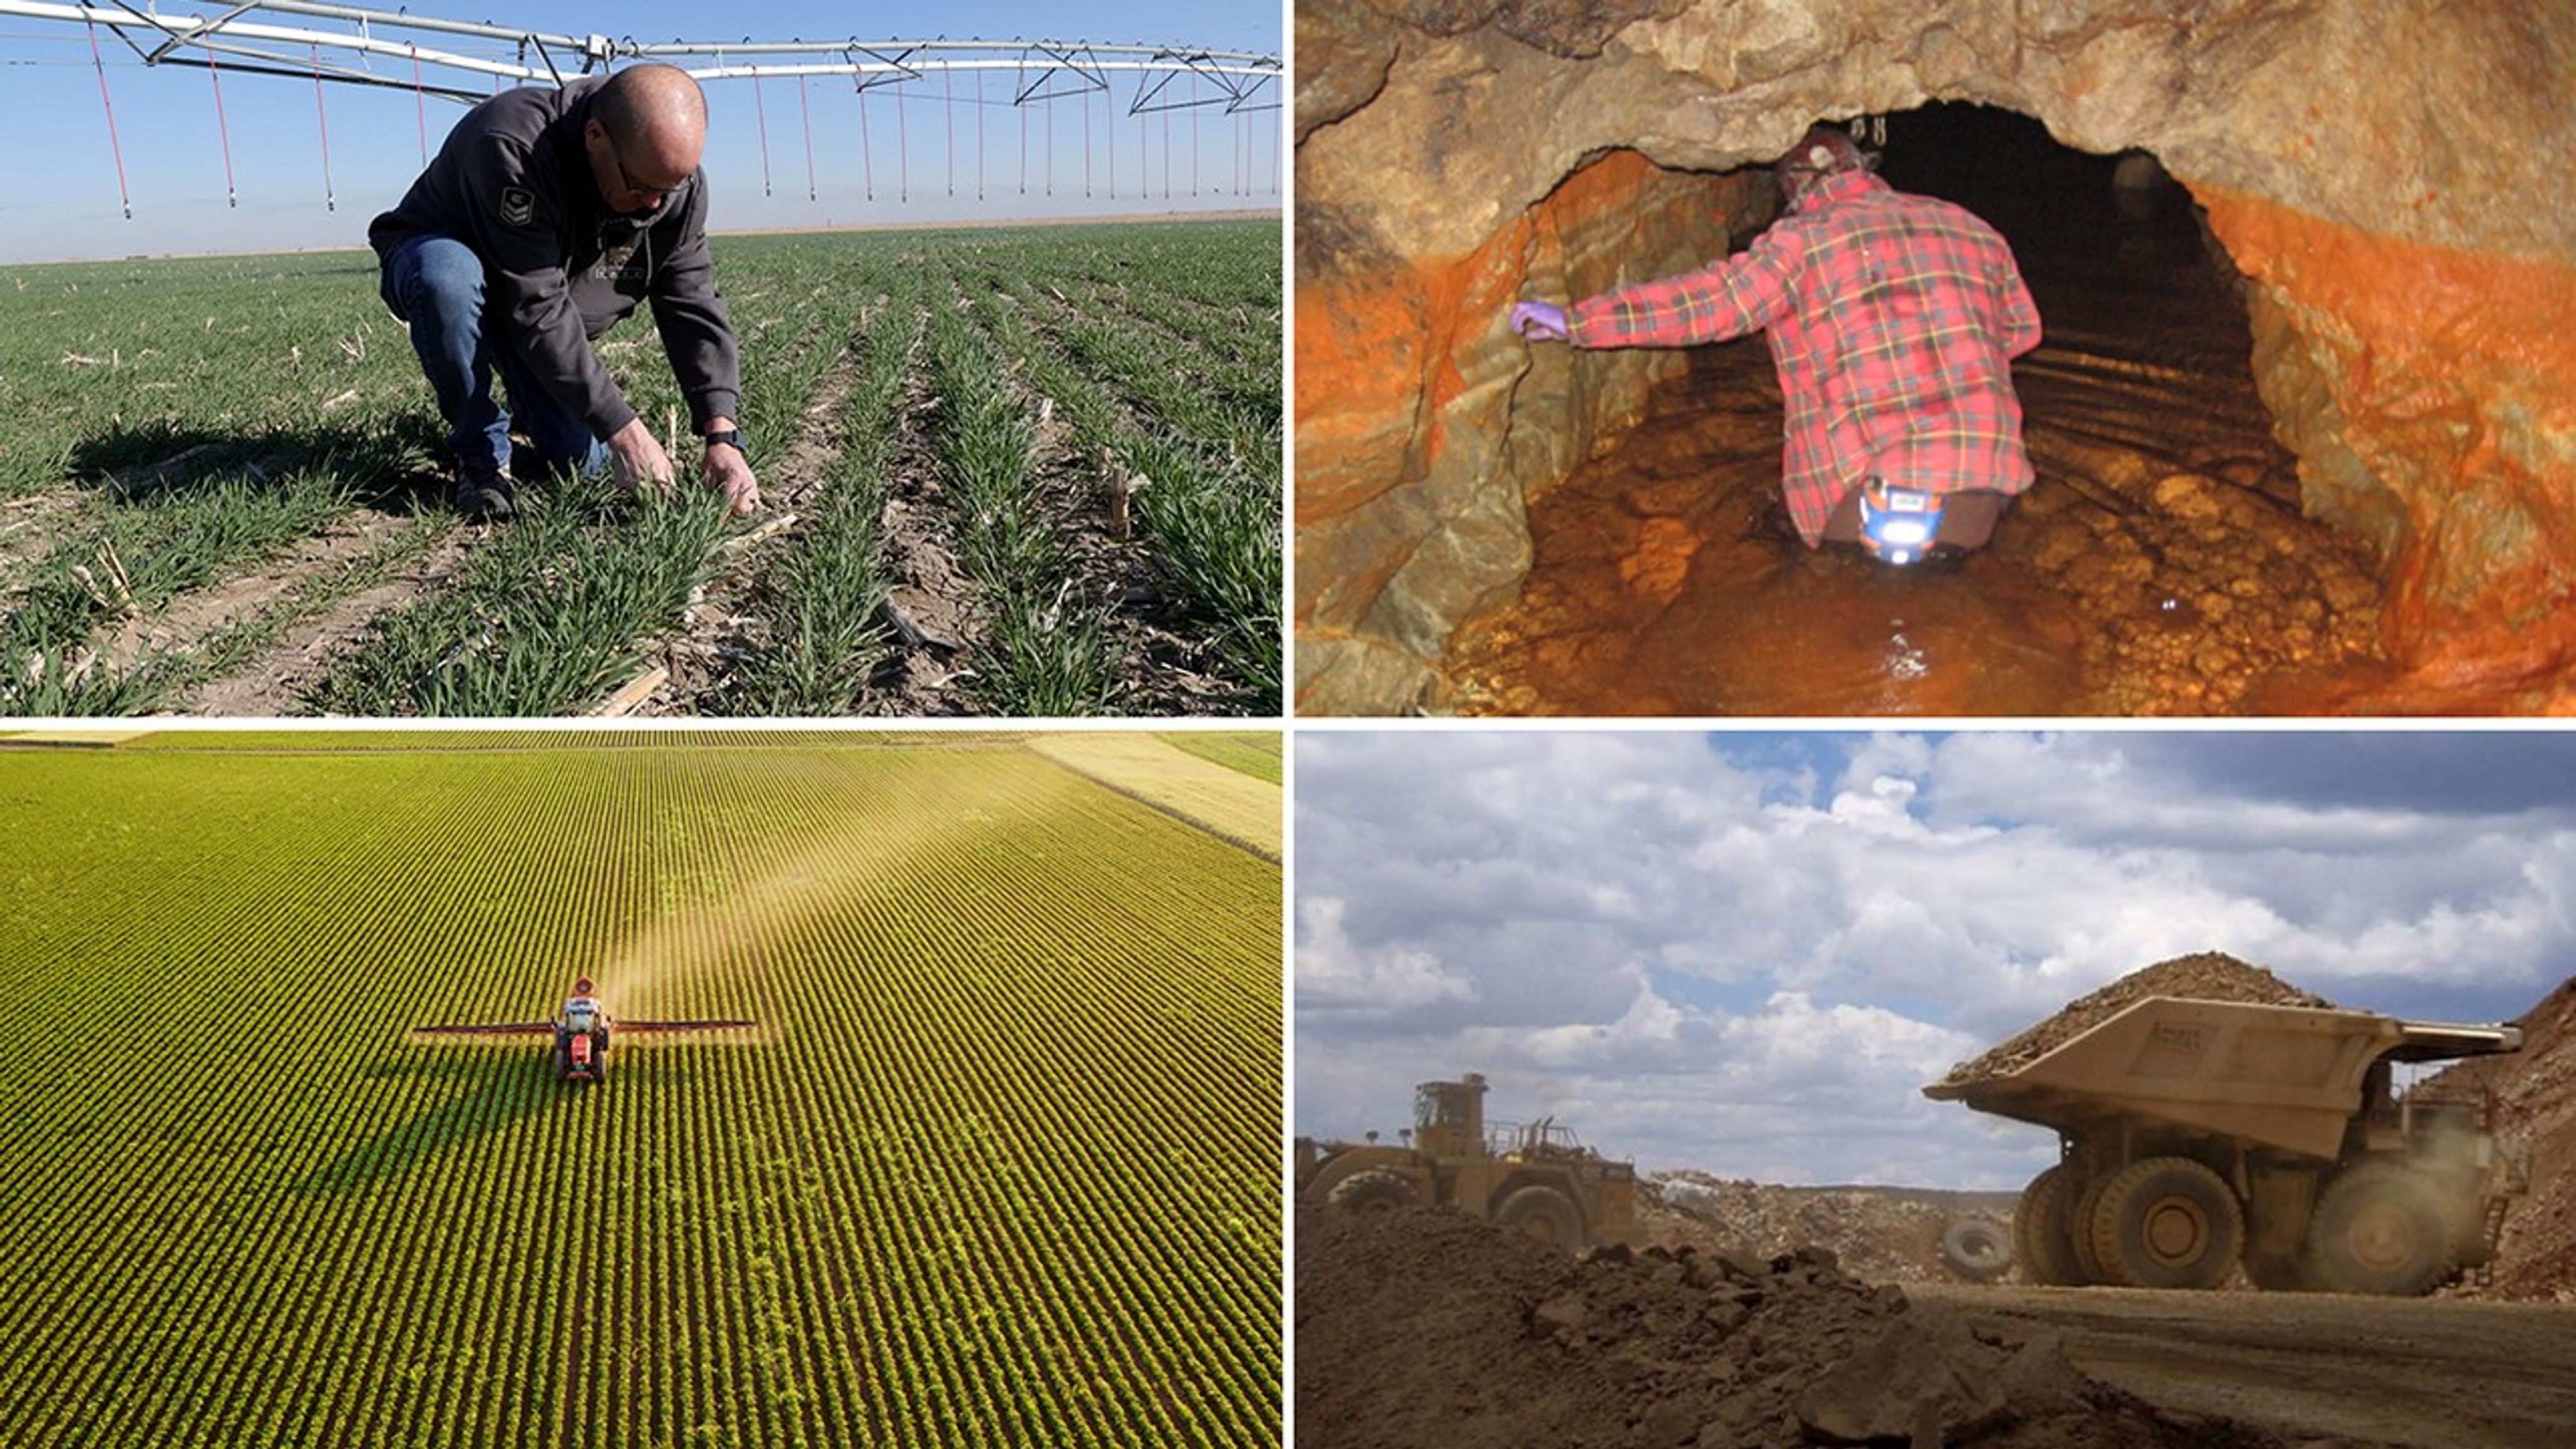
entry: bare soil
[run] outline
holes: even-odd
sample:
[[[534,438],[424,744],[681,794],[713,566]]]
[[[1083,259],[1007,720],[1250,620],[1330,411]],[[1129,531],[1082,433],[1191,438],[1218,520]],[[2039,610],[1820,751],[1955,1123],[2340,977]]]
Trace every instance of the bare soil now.
[[[890,456],[880,530],[892,572],[890,605],[924,642],[905,647],[897,677],[891,681],[887,713],[914,716],[963,714],[960,689],[969,671],[959,656],[979,633],[972,606],[973,585],[957,561],[944,487],[928,437],[933,404],[925,341],[916,342],[916,363],[906,370],[896,440]]]
[[[1821,1248],[1773,1257],[1611,1249],[1579,1259],[1460,1214],[1421,1207],[1377,1214],[1301,1211],[1296,1226],[1295,1400],[1300,1449],[1485,1449],[1498,1444],[1561,1449],[1779,1449],[1806,1444],[1876,1442],[2065,1449],[2273,1446],[2281,1441],[2218,1417],[2165,1411],[2071,1367],[2056,1334],[2016,1325],[1976,1330],[1958,1312],[1848,1277]]]
[[[120,670],[130,668],[147,653],[186,653],[217,629],[253,615],[283,599],[305,581],[343,567],[371,552],[383,539],[416,526],[412,520],[371,512],[354,513],[319,534],[301,541],[292,552],[253,571],[175,597],[149,617],[130,618],[107,639],[106,662]]]
[[[469,527],[452,530],[437,546],[393,572],[384,581],[339,600],[328,609],[287,629],[274,643],[228,675],[191,688],[181,698],[176,712],[190,716],[271,717],[305,709],[307,691],[366,642],[378,617],[417,596],[436,591],[461,568],[479,530]],[[315,569],[290,582],[290,586],[319,574]]]

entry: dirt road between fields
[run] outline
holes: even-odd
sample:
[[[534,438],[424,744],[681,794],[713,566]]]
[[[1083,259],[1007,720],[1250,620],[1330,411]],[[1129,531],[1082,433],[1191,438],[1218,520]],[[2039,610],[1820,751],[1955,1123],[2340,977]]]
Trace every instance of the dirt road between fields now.
[[[1913,1283],[1905,1291],[1917,1301],[1953,1304],[1979,1329],[2055,1328],[2075,1367],[2170,1411],[2223,1417],[2269,1429],[2300,1446],[2422,1446],[2426,1449],[2503,1449],[2576,1442],[2576,1305],[2376,1299],[2307,1294],[2217,1293]]]

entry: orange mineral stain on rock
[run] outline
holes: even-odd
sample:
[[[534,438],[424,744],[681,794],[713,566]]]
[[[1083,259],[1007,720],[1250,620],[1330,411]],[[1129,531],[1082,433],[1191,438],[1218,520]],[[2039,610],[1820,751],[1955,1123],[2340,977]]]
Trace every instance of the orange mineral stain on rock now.
[[[2409,527],[2385,566],[2389,600],[2382,616],[2389,650],[2407,674],[2347,701],[2352,708],[2402,710],[2556,709],[2528,693],[2576,663],[2576,514],[2565,502],[2576,476],[2576,269],[2543,260],[2477,253],[2368,232],[2224,188],[2197,183],[2193,188],[2240,270],[2279,295],[2298,317],[2344,417],[2343,441],[2404,507]]]
[[[1301,531],[1345,518],[1436,469],[1453,419],[1451,410],[1470,385],[1461,362],[1492,339],[1510,305],[1526,294],[1532,255],[1559,247],[1562,233],[1602,215],[1651,219],[1679,205],[1709,213],[1706,201],[1677,203],[1667,194],[1674,176],[1631,150],[1610,153],[1573,174],[1545,199],[1508,220],[1474,252],[1353,263],[1345,270],[1310,256],[1301,263],[1296,304],[1296,518]],[[1361,558],[1309,559],[1301,548],[1300,567],[1331,567],[1333,604],[1320,605],[1317,588],[1300,588],[1300,624],[1340,626],[1405,562],[1400,548]]]

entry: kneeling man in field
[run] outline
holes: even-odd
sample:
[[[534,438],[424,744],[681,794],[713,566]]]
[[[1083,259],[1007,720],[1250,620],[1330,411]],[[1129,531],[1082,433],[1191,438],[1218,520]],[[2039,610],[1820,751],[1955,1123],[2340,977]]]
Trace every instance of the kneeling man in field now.
[[[675,464],[611,379],[592,343],[647,300],[704,450],[702,479],[744,515],[757,508],[760,493],[735,421],[740,387],[737,343],[714,277],[706,236],[707,187],[699,166],[707,127],[704,97],[695,80],[673,66],[641,65],[564,85],[508,90],[468,112],[397,207],[372,221],[368,238],[381,259],[383,300],[405,322],[446,422],[456,467],[455,506],[472,518],[506,518],[513,506],[510,435],[514,417],[541,467],[591,472],[611,466],[624,486],[672,486]]]

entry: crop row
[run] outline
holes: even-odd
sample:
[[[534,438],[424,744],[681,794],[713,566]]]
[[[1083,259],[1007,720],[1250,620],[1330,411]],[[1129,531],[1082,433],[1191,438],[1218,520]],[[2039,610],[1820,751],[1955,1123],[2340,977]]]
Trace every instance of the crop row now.
[[[1106,452],[1119,480],[1145,479],[1133,501],[1168,585],[1194,617],[1231,678],[1258,707],[1275,708],[1282,692],[1281,455],[1278,420],[1210,405],[1204,370],[1178,351],[1121,328],[1087,323],[1076,341],[1027,319],[1043,305],[1024,279],[992,270],[978,279],[1019,305],[989,309],[1001,351],[1024,359],[1034,384],[1066,411],[1076,449]],[[1084,346],[1116,355],[1131,371],[1104,376],[1075,354]],[[1157,402],[1170,405],[1173,416],[1160,415]]]
[[[523,484],[520,519],[458,538],[444,509],[441,434],[399,325],[382,316],[366,260],[326,258],[29,269],[1,297],[0,400],[18,408],[22,431],[0,454],[0,493],[28,494],[34,531],[0,550],[0,709],[47,715],[161,710],[435,552],[443,560],[411,602],[374,614],[356,651],[297,687],[299,708],[373,714],[578,712],[633,674],[719,568],[749,569],[750,630],[699,707],[710,712],[859,710],[888,656],[883,488],[900,471],[955,463],[899,447],[906,408],[937,422],[970,408],[983,420],[936,436],[940,446],[1018,428],[1035,368],[1110,366],[1129,472],[1159,471],[1137,514],[1192,627],[1229,637],[1197,641],[1248,713],[1277,711],[1275,644],[1266,670],[1237,636],[1277,633],[1277,588],[1253,606],[1217,602],[1193,561],[1208,550],[1183,520],[1221,514],[1228,534],[1248,528],[1251,573],[1278,575],[1279,348],[1276,226],[1191,225],[992,233],[727,239],[719,260],[744,346],[744,420],[771,500],[799,515],[786,539],[732,563],[710,555],[728,523],[703,494],[685,487],[675,506],[628,505],[595,485]],[[990,599],[996,628],[962,669],[988,710],[1091,711],[1119,704],[1138,660],[1093,638],[1115,581],[1078,577],[1098,550],[1047,559],[1064,602]],[[603,345],[641,415],[658,430],[686,431],[658,339],[639,318]],[[1050,360],[1015,355],[995,302],[1070,297],[1099,301],[1098,318],[1049,321]],[[286,577],[200,631],[161,629],[163,613],[263,569]],[[961,516],[961,534],[1010,549],[1098,524],[1062,517],[994,539],[980,503]],[[1030,457],[1039,510],[1062,510],[1064,458]],[[968,395],[922,394],[919,376],[945,359]],[[1137,449],[1217,450],[1221,467]],[[1240,470],[1251,488],[1193,483]],[[788,640],[789,658],[756,657],[767,640]],[[1072,674],[1078,687],[1007,682]],[[321,546],[364,529],[364,547]],[[693,439],[674,454],[693,473]]]
[[[806,512],[804,524],[764,576],[755,608],[761,627],[759,644],[714,701],[715,712],[790,717],[846,714],[858,710],[890,649],[889,627],[883,615],[891,583],[881,528],[904,376],[914,366],[921,345],[920,276],[916,271],[864,319],[849,354],[850,375],[836,424],[837,452]]]
[[[32,810],[95,819],[104,800],[155,802],[107,830],[67,829],[0,931],[0,983],[24,1009],[0,1031],[0,1087],[26,1148],[0,1187],[0,1432],[11,1444],[1276,1444],[1279,1434],[1276,871],[1030,757],[982,749],[698,751],[683,743],[653,751],[207,759],[168,751],[7,758]],[[606,1086],[570,1092],[546,1080],[535,1046],[403,1046],[405,1021],[526,1017],[578,967],[634,1015],[757,1014],[765,1028],[753,1042],[621,1047]],[[81,1067],[114,1051],[139,990],[156,1002],[150,1092]]]

